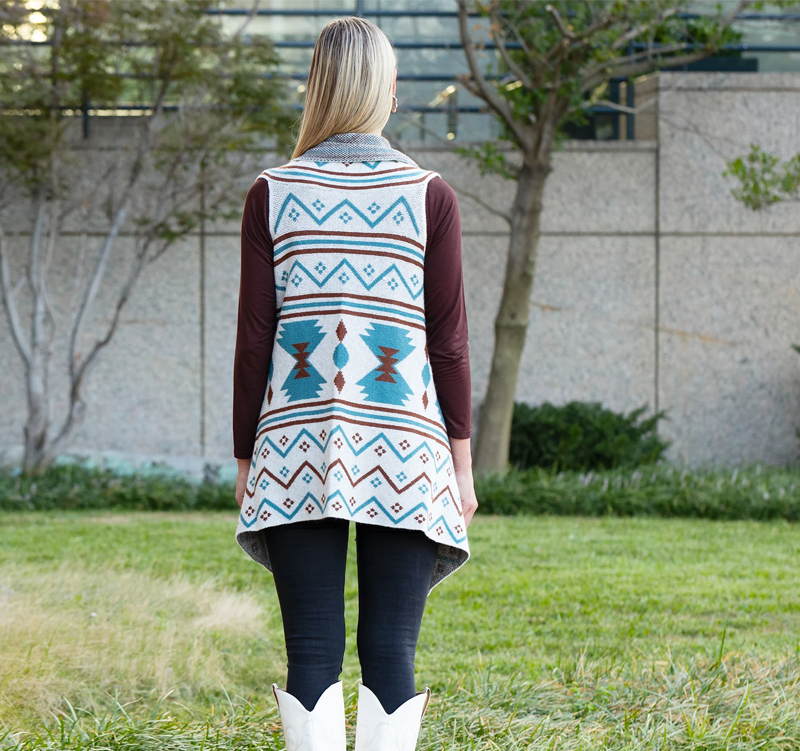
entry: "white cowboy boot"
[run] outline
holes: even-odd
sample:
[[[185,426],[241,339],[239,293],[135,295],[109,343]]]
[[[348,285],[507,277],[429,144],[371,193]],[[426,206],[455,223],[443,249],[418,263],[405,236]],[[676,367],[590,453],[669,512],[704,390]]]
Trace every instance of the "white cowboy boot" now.
[[[311,711],[306,710],[302,703],[291,694],[272,683],[272,690],[278,704],[285,743],[286,751],[346,751],[345,718],[342,681],[333,684],[324,691]]]
[[[361,682],[359,689],[355,747],[355,751],[414,751],[416,745],[422,718],[427,708],[431,693],[429,687],[406,701],[391,714],[387,714],[376,695]]]

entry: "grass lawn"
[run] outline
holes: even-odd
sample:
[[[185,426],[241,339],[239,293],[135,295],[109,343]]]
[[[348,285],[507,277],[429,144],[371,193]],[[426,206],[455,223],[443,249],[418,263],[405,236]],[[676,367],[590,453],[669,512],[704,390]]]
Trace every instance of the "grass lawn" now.
[[[800,527],[791,524],[686,520],[478,516],[470,527],[472,561],[434,590],[429,599],[417,656],[418,687],[431,686],[434,699],[423,726],[419,749],[800,749],[800,581],[797,575]],[[269,685],[285,681],[285,657],[280,616],[271,576],[244,556],[233,541],[234,515],[213,513],[165,514],[49,513],[0,516],[0,718],[11,731],[0,748],[145,749],[283,748]],[[355,548],[352,526],[346,612],[349,630],[344,677],[349,721],[353,721],[358,670],[354,628],[356,623]],[[64,735],[43,736],[41,717],[61,712]],[[89,712],[72,723],[68,702]],[[114,711],[115,698],[128,712]]]

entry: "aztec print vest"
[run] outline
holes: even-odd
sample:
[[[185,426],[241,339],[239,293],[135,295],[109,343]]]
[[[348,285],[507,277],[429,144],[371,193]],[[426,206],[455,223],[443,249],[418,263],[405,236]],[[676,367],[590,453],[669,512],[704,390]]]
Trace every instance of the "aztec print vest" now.
[[[268,379],[244,501],[237,529],[237,541],[252,558],[270,569],[268,553],[258,530],[295,521],[334,517],[385,526],[420,530],[440,545],[430,589],[468,560],[469,548],[449,444],[427,355],[424,302],[426,229],[425,199],[428,182],[437,174],[422,169],[378,135],[348,134],[334,137],[283,166],[265,171],[258,177],[269,182],[269,218],[274,247],[274,270],[279,314]]]

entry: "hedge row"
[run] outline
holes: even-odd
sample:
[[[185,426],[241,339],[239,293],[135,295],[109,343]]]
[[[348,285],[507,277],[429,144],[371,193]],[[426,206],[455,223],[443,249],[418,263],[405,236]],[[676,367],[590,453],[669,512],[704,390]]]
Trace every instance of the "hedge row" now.
[[[757,466],[726,471],[681,471],[668,465],[657,465],[631,470],[581,473],[540,470],[512,471],[503,476],[492,476],[479,480],[476,487],[480,513],[505,515],[533,514],[599,516],[608,515],[629,516],[690,517],[713,519],[783,519],[794,521],[800,519],[800,471]],[[192,483],[175,477],[155,476],[121,476],[105,471],[93,471],[74,465],[53,468],[36,477],[0,473],[0,511],[93,510],[105,509],[154,511],[203,510],[234,510],[234,487],[230,484]]]
[[[724,471],[682,471],[666,464],[622,471],[556,473],[537,469],[486,478],[479,483],[478,495],[481,512],[492,514],[545,514],[549,515],[690,517],[712,519],[783,519],[795,521],[800,519],[800,471],[758,466]]]
[[[204,510],[230,510],[235,508],[233,484],[192,483],[174,475],[151,474],[147,475],[120,475],[110,471],[90,470],[75,464],[52,467],[37,476],[0,474],[0,511],[93,510],[107,509],[153,511]]]

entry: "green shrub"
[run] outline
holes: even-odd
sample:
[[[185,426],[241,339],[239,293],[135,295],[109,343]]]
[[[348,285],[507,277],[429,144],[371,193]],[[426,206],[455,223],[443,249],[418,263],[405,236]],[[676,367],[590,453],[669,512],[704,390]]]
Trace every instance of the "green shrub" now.
[[[583,471],[629,467],[654,463],[661,459],[670,443],[657,435],[657,422],[665,417],[663,411],[643,419],[646,406],[635,410],[627,415],[616,413],[595,402],[579,402],[575,401],[560,407],[547,403],[534,407],[521,403],[515,403],[512,425],[510,449],[510,461],[518,470],[535,467]]]

